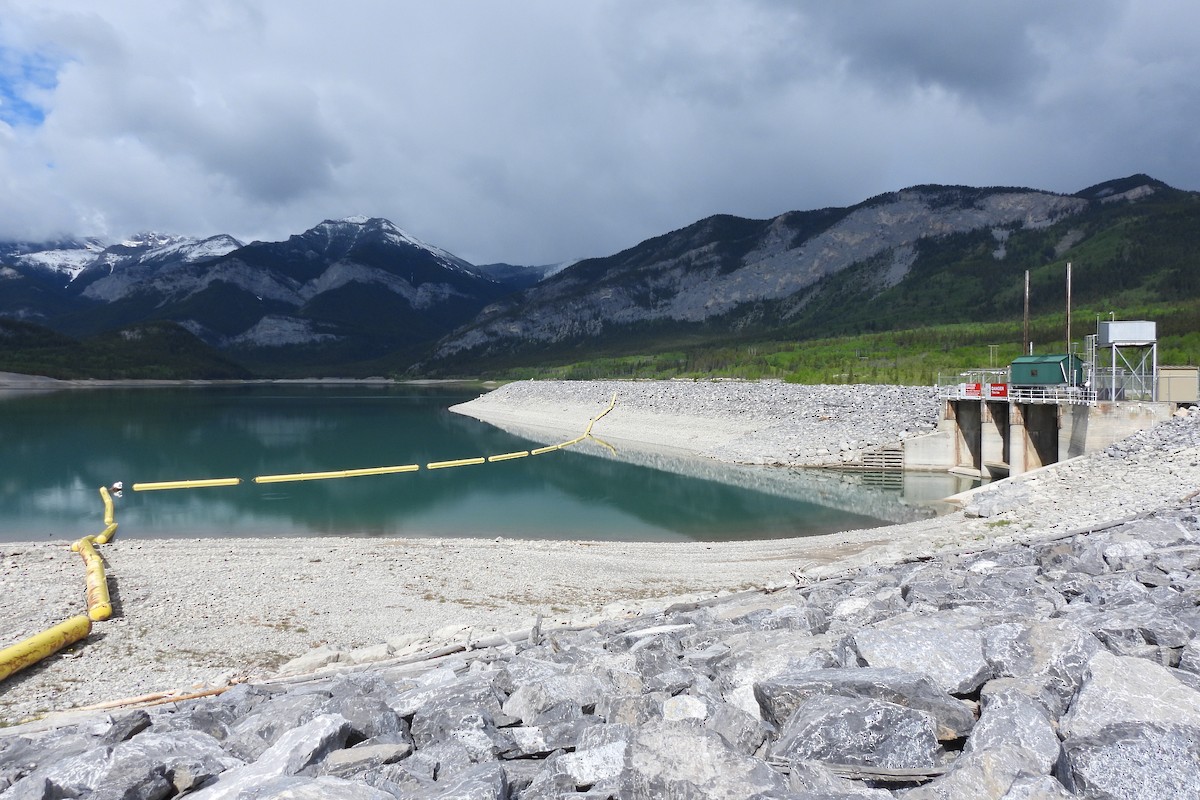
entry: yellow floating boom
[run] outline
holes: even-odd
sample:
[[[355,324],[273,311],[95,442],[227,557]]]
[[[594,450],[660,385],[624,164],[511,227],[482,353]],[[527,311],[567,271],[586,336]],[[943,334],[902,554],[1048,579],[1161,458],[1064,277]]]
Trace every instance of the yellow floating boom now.
[[[107,487],[100,487],[99,492],[103,501],[105,510],[104,515],[104,523],[107,525],[114,525],[114,515],[113,502]]]
[[[435,462],[431,462],[426,465],[427,469],[432,470],[471,465],[482,464],[486,462],[485,457],[475,457],[455,460]]]
[[[94,537],[95,544],[105,545],[110,541],[118,526],[117,522],[112,522],[106,526],[105,530],[100,534]]]
[[[76,616],[0,651],[0,681],[13,674],[86,637],[91,632],[92,620],[87,616]]]
[[[421,466],[414,464],[406,465],[319,472],[283,474],[260,476],[253,478],[253,483],[260,484],[317,480],[321,480],[414,472],[419,470]]]
[[[222,478],[218,479],[186,480],[175,481],[136,483],[132,485],[133,491],[149,491],[215,487],[234,486],[241,484],[241,478]]]
[[[528,451],[518,451],[509,453],[488,456],[486,460],[490,463],[510,460],[519,458],[528,457],[531,453]]]

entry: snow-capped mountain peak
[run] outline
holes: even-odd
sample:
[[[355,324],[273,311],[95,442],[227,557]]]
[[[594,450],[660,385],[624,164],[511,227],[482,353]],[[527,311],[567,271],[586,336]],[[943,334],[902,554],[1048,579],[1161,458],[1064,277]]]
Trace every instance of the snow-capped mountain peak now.
[[[176,257],[188,263],[194,263],[223,256],[243,246],[243,243],[230,236],[222,234],[201,240],[179,237],[177,241],[153,249],[141,256],[142,260]]]
[[[67,277],[68,282],[74,279],[88,266],[95,261],[101,251],[89,246],[80,248],[49,250],[29,253],[20,256],[15,259],[18,264],[45,272],[56,273]]]
[[[152,231],[147,231],[136,234],[118,244],[124,247],[139,249],[147,248],[151,249],[165,247],[187,241],[188,237],[164,234]]]

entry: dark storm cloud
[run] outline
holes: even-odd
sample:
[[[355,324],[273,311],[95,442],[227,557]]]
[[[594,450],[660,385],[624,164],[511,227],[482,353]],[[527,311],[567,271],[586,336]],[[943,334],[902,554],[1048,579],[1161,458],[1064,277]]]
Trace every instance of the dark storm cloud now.
[[[1001,3],[944,2],[940,0],[914,0],[902,3],[879,3],[860,0],[836,3],[810,3],[805,6],[814,36],[850,71],[882,86],[903,92],[908,86],[942,88],[970,102],[1002,101],[1009,103],[1030,98],[1051,69],[1051,49],[1089,40],[1112,24],[1119,4],[1105,0],[1078,0],[1050,3],[1039,0],[1011,0]]]
[[[889,3],[762,0],[591,0],[584,2],[450,0],[440,3],[295,0],[120,0],[91,6],[62,0],[0,0],[0,82],[33,110],[0,116],[0,237],[55,232],[122,235],[144,228],[278,240],[329,217],[361,213],[388,217],[414,234],[471,260],[540,263],[613,252],[716,212],[768,218],[788,210],[850,204],[878,193],[925,182],[1024,185],[1069,192],[1108,178],[1144,171],[1183,188],[1199,188],[1200,63],[1192,40],[1200,8],[1187,0],[970,3],[948,0]],[[39,57],[51,67],[37,82],[20,84],[17,66]]]

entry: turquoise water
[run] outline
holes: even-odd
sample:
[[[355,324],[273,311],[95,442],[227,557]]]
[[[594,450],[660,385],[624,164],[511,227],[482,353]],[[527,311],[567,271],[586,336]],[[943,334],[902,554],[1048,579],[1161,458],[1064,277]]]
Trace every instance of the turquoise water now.
[[[123,480],[127,490],[116,502],[117,536],[127,538],[300,535],[459,536],[643,541],[761,539],[808,535],[887,524],[880,520],[781,495],[563,450],[531,458],[451,469],[323,481],[256,485],[248,480],[258,475],[350,469],[466,458],[541,446],[445,409],[477,396],[477,390],[395,386],[250,385],[194,388],[77,390],[47,393],[17,392],[0,399],[0,541],[71,540],[103,530],[99,487]],[[155,492],[129,492],[133,482],[242,477],[242,486]]]

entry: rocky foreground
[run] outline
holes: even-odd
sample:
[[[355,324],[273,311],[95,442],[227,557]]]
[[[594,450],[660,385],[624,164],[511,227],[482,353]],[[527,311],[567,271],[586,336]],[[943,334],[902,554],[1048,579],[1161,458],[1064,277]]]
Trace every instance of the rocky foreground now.
[[[335,662],[319,672],[236,686],[220,695],[84,718],[66,727],[12,729],[0,741],[2,798],[669,798],[1117,798],[1200,797],[1200,502],[1187,498],[1167,508],[1054,534],[1030,528],[1002,543],[961,541],[958,550],[863,566],[815,580],[797,569],[792,587],[684,604],[579,630],[488,637],[422,657],[343,667]],[[1072,464],[1137,476],[1161,462],[1174,471],[1195,468],[1200,421],[1194,416],[1174,420]],[[967,509],[973,524],[999,530],[1014,527],[1027,503],[1054,504],[1052,471],[1030,480],[1005,482],[978,494]]]
[[[0,798],[238,798],[929,798],[1200,797],[1200,505],[1178,510],[1030,546],[1015,546],[875,568],[771,593],[754,593],[570,632],[495,641],[429,660],[234,688],[219,696],[97,717],[71,727],[10,737],[0,745]]]

